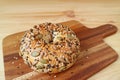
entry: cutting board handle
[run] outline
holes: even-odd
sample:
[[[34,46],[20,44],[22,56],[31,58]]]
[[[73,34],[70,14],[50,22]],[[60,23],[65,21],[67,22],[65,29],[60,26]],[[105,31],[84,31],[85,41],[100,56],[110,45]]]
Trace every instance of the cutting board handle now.
[[[80,24],[77,24],[71,27],[72,30],[74,31],[81,42],[81,51],[83,51],[90,48],[91,47],[92,45],[92,47],[97,45],[95,44],[101,43],[103,41],[103,37],[104,38],[115,33],[116,31],[117,33],[117,27],[111,24],[107,24],[99,26],[95,28],[89,28],[79,23]]]
[[[104,38],[110,35],[115,33],[116,31],[117,33],[117,27],[115,25],[109,24],[104,24],[106,25],[102,25],[98,27],[92,29],[92,30],[98,32],[96,33],[101,34],[102,33],[103,38]]]
[[[109,24],[104,24],[106,25],[102,25],[95,28],[88,28],[84,26],[81,27],[83,28],[81,28],[77,26],[79,25],[73,26],[78,28],[74,28],[76,29],[74,30],[76,33],[76,34],[80,40],[84,40],[88,38],[90,38],[94,36],[102,36],[101,39],[102,39],[108,36],[113,34],[113,33],[117,32],[117,27],[115,25]],[[80,30],[81,29],[83,30]]]

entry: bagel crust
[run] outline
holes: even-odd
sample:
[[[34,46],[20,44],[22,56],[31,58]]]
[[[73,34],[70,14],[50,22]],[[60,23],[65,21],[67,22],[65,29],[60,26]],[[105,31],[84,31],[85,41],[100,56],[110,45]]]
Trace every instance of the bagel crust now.
[[[32,69],[41,73],[57,73],[65,70],[71,67],[75,62],[77,58],[80,54],[80,44],[79,40],[76,36],[75,34],[69,27],[61,25],[62,24],[45,23],[43,23],[39,25],[36,25],[31,29],[27,31],[26,32],[22,38],[20,44],[20,50],[19,55],[23,58],[24,62],[32,68]]]

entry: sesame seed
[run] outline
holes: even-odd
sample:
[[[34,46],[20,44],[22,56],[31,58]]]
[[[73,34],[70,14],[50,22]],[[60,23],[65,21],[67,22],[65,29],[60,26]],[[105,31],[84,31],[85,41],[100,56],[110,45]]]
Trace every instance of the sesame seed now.
[[[30,75],[33,76],[33,74]]]
[[[12,57],[17,60],[18,58],[19,57],[14,57],[16,56]]]
[[[87,56],[86,58],[88,59],[90,57]]]
[[[55,78],[58,76],[54,75],[54,79]]]
[[[14,62],[11,63],[14,64]]]
[[[21,64],[22,63],[18,64],[21,65]]]

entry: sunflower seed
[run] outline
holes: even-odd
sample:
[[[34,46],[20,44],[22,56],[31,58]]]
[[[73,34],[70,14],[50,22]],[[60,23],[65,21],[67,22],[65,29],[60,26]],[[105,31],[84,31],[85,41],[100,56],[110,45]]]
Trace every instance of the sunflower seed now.
[[[31,54],[31,56],[36,57],[40,55],[39,52],[35,51],[34,50]]]

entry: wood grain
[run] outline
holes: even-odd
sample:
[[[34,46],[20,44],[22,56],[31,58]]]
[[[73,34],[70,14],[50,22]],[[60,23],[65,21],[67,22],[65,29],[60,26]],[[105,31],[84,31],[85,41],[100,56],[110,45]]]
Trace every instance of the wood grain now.
[[[69,26],[76,34],[79,38],[81,42],[81,54],[84,54],[84,56],[79,56],[78,60],[77,61],[74,66],[73,66],[69,69],[63,72],[56,74],[39,74],[36,72],[30,72],[32,71],[28,66],[24,64],[22,58],[18,56],[19,44],[20,39],[24,32],[17,33],[6,37],[5,39],[4,37],[3,44],[4,59],[5,67],[5,75],[7,80],[10,80],[14,78],[14,79],[18,79],[22,78],[22,80],[27,78],[33,80],[33,79],[54,80],[52,79],[59,80],[84,80],[88,78],[89,77],[102,69],[107,66],[111,63],[115,61],[116,60],[118,56],[114,50],[109,46],[105,43],[104,44],[103,38],[104,38],[116,32],[117,30],[117,29],[114,25],[108,24],[100,26],[96,28],[91,29],[86,27],[80,23],[76,21],[67,21],[69,22],[64,22],[61,24]],[[12,72],[14,73],[11,73]]]

